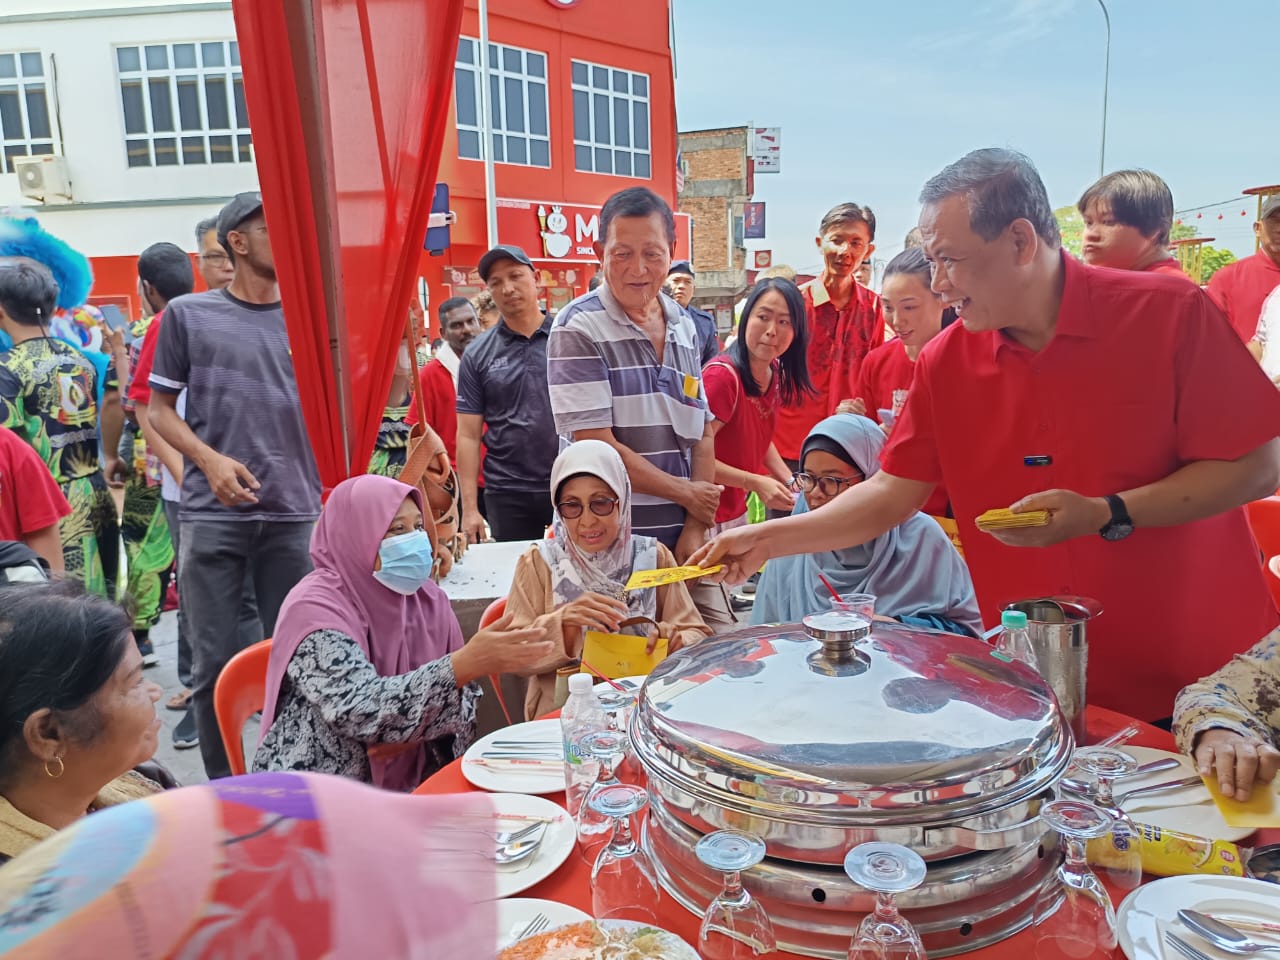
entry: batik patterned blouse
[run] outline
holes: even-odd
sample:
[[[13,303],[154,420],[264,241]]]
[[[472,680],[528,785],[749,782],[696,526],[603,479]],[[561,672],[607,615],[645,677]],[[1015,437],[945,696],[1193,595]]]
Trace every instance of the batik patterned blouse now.
[[[1190,754],[1198,735],[1212,728],[1222,728],[1280,747],[1280,627],[1246,652],[1238,655],[1216,672],[1184,688],[1176,699],[1173,729],[1181,751]]]

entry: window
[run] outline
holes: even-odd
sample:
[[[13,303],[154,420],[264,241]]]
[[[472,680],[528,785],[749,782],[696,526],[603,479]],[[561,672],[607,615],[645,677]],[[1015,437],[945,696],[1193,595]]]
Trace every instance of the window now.
[[[254,160],[237,44],[234,40],[116,47],[116,58],[123,113],[128,167],[250,163]]]
[[[519,48],[490,43],[488,52],[493,158],[497,162],[543,167],[550,167],[547,85],[547,60],[544,54]],[[459,157],[483,160],[482,112],[480,94],[480,46],[478,40],[462,37],[459,41],[455,70],[455,95]]]
[[[572,61],[572,87],[574,110],[574,134],[575,168],[582,171],[648,179],[651,174],[649,111],[649,79],[647,75],[579,61]]]
[[[15,173],[13,159],[17,157],[55,154],[43,58],[39,52],[0,53],[0,169],[2,173]]]

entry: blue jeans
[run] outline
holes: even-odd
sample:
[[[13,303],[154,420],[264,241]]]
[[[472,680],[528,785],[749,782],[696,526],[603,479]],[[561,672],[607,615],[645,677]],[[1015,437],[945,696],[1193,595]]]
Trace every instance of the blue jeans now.
[[[264,637],[272,636],[279,610],[290,590],[312,569],[309,550],[313,521],[288,522],[247,520],[235,521],[182,521],[179,566],[179,588],[193,663],[193,703],[205,772],[210,779],[231,775],[214,711],[213,696],[217,679],[227,661],[245,646],[240,620],[246,582],[252,582]]]

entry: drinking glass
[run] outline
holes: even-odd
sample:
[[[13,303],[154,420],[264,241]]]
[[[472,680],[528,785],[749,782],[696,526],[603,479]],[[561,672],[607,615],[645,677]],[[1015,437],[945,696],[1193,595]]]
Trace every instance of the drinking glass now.
[[[618,784],[617,770],[625,755],[626,741],[625,735],[615,731],[595,731],[580,738],[579,743],[582,752],[597,762],[597,778],[588,789],[575,819],[575,827],[583,855],[589,863],[594,861],[599,845],[605,841],[613,827],[613,819],[594,810],[589,801],[594,794],[607,787]]]
[[[761,862],[765,855],[765,844],[757,835],[733,830],[720,830],[704,836],[695,847],[696,856],[705,866],[723,873],[723,887],[704,912],[699,934],[698,951],[703,960],[739,960],[768,955],[776,951],[776,942],[771,922],[763,908],[741,884],[740,872]]]
[[[1065,857],[1054,873],[1047,878],[1038,895],[1034,911],[1035,950],[1037,960],[1107,960],[1117,945],[1116,919],[1109,895],[1096,875],[1090,870],[1086,858],[1086,841],[1104,836],[1111,828],[1113,819],[1110,813],[1090,803],[1072,800],[1053,800],[1042,805],[1039,815],[1041,821],[1061,835],[1066,845]]]
[[[1104,879],[1125,890],[1135,889],[1141,884],[1142,876],[1139,829],[1129,816],[1115,804],[1113,791],[1114,781],[1133,772],[1139,766],[1134,758],[1118,749],[1105,747],[1084,747],[1076,750],[1072,757],[1073,765],[1095,779],[1090,799],[1098,807],[1112,815],[1113,822],[1107,834],[1088,844],[1086,853],[1093,865],[1100,870]]]
[[[605,683],[597,686],[595,693],[598,702],[606,717],[609,729],[625,733],[629,731],[632,712],[637,699],[635,691],[617,689]]]
[[[591,877],[593,915],[597,920],[612,919],[636,920],[657,925],[659,894],[655,868],[634,837],[631,820],[633,815],[645,809],[648,803],[648,792],[638,786],[620,783],[601,787],[592,794],[587,801],[595,811],[613,820],[613,831],[608,843],[600,852],[593,867]]]
[[[863,919],[848,951],[848,960],[925,960],[925,952],[919,933],[899,914],[895,895],[917,887],[926,876],[926,865],[920,856],[908,848],[895,843],[871,842],[859,845],[849,852],[844,861],[845,872],[854,883],[878,894],[875,909]]]
[[[863,593],[840,594],[838,600],[832,599],[832,609],[852,612],[864,617],[870,622],[874,620],[876,599],[874,595]]]

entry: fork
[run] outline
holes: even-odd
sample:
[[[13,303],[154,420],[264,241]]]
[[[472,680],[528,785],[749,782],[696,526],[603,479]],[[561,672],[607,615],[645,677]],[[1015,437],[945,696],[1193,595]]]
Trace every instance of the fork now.
[[[515,939],[516,942],[544,931],[550,927],[550,921],[546,914],[540,913],[531,920],[517,935]]]
[[[546,826],[548,821],[541,821],[513,831],[499,831],[494,834],[496,843],[500,846],[505,846],[523,839]]]
[[[1179,937],[1170,931],[1165,931],[1165,941],[1176,950],[1189,960],[1213,960],[1210,956]]]

